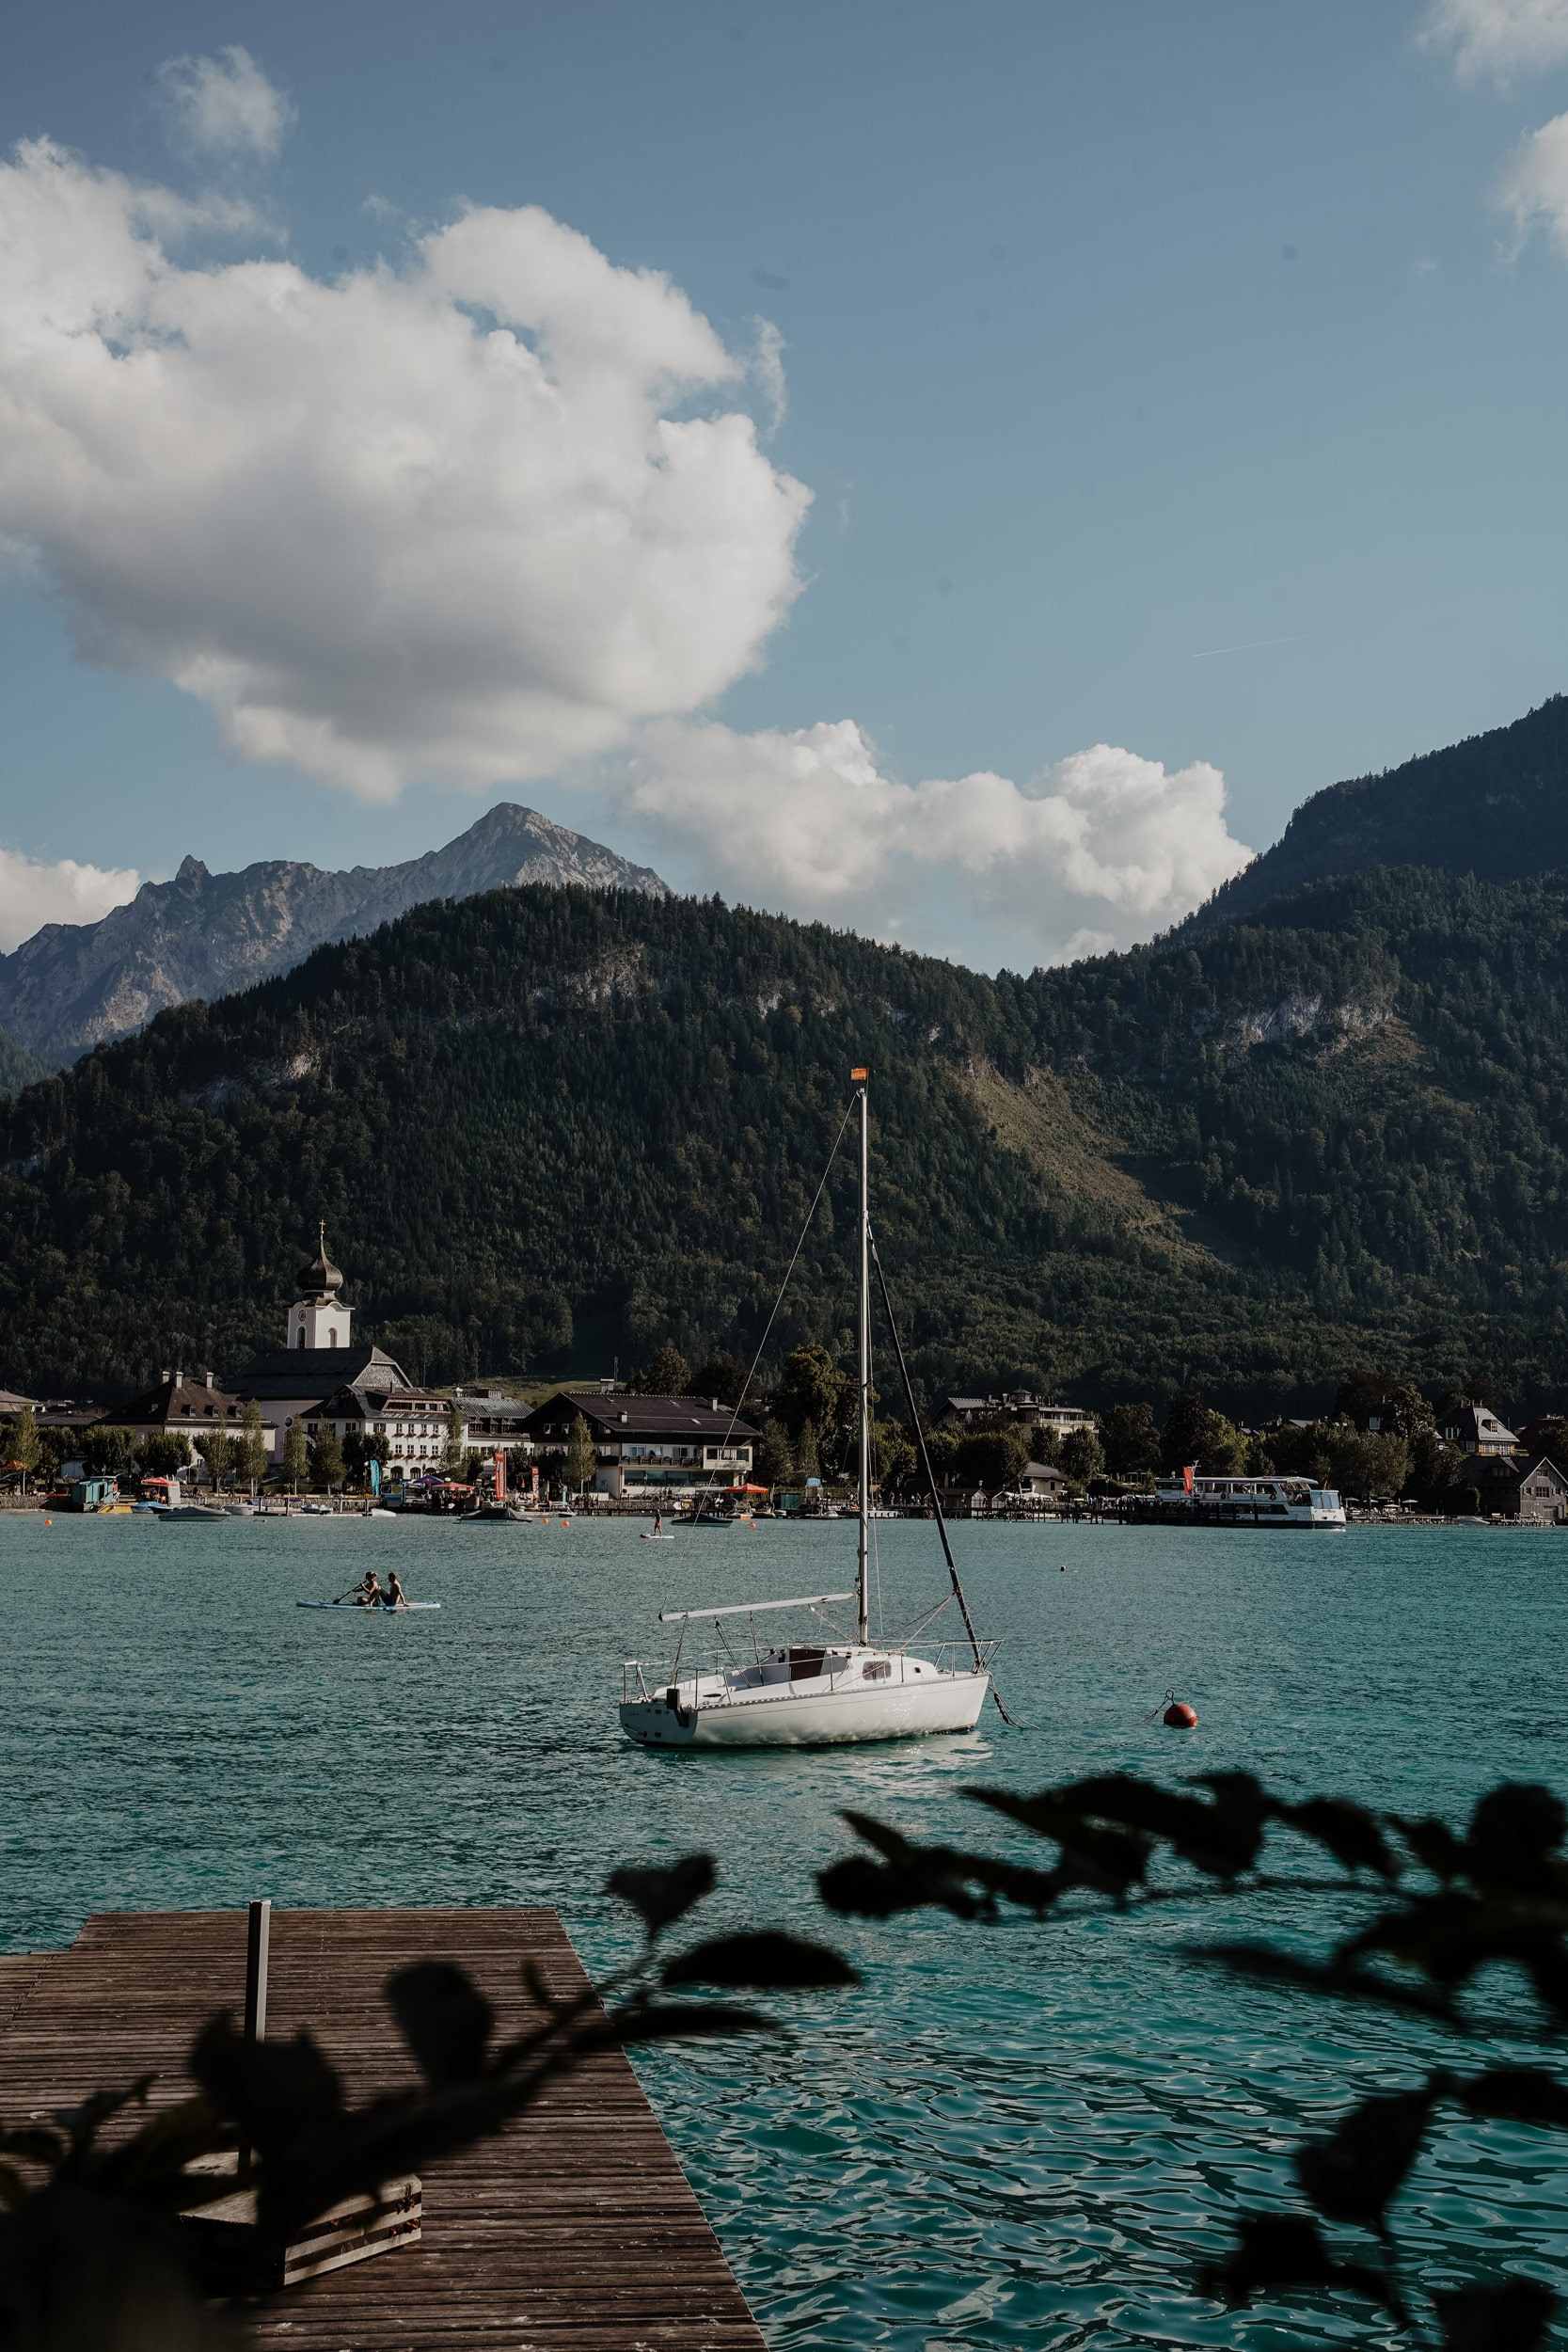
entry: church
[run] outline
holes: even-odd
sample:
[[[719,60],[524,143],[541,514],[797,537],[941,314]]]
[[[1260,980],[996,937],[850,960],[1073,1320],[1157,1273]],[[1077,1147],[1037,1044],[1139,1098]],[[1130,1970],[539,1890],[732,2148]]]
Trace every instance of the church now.
[[[296,1279],[298,1295],[288,1311],[285,1346],[262,1355],[231,1375],[226,1388],[245,1402],[254,1398],[273,1429],[270,1451],[275,1466],[280,1462],[289,1429],[295,1419],[319,1424],[325,1403],[347,1388],[370,1403],[380,1398],[382,1414],[393,1409],[384,1400],[406,1394],[411,1410],[415,1386],[396,1362],[376,1346],[352,1343],[352,1309],[342,1300],[343,1275],[327,1255],[323,1223],[315,1259],[300,1268]]]

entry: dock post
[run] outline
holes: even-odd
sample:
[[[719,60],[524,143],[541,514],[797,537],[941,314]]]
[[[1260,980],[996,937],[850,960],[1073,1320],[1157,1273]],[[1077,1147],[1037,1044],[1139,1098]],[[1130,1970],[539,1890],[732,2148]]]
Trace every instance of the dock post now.
[[[248,1921],[244,2034],[246,2046],[265,2042],[271,1901],[267,1899],[253,1900],[248,1907]],[[237,2153],[237,2173],[242,2178],[249,2171],[253,2151],[242,2140]]]

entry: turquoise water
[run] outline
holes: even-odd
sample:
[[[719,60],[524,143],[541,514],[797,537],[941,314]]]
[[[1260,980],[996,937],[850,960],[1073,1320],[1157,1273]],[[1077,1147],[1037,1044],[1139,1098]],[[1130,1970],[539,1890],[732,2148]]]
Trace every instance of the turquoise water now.
[[[1379,2331],[1362,2306],[1230,2316],[1192,2292],[1193,2266],[1225,2244],[1227,2215],[1280,2196],[1299,2132],[1372,2089],[1404,2086],[1433,2053],[1404,2027],[1233,1987],[1180,1957],[1192,1937],[1289,1922],[1285,1899],[1173,1904],[1131,1920],[1097,1915],[971,1931],[931,1916],[885,1928],[830,1920],[814,1900],[812,1872],[848,1847],[838,1807],[868,1808],[917,1837],[1005,1841],[957,1792],[973,1780],[1033,1788],[1101,1768],[1177,1773],[1245,1765],[1283,1790],[1370,1794],[1395,1807],[1463,1816],[1480,1788],[1505,1775],[1564,1783],[1566,1538],[1548,1533],[1356,1530],[1340,1538],[973,1525],[955,1534],[981,1629],[1004,1636],[1003,1690],[1029,1728],[1009,1733],[990,1711],[972,1739],[834,1753],[666,1756],[631,1749],[614,1722],[624,1657],[661,1655],[657,1608],[838,1588],[852,1579],[853,1528],[776,1526],[641,1544],[635,1522],[537,1532],[385,1520],[176,1526],[5,1515],[0,1525],[8,1652],[0,1721],[0,1947],[63,1945],[93,1909],[243,1904],[553,1904],[594,1969],[633,1948],[629,1921],[599,1890],[611,1866],[708,1849],[722,1873],[711,1921],[788,1924],[837,1942],[863,1972],[860,1990],[801,2001],[779,2043],[657,2055],[639,2070],[773,2345],[891,2347],[1365,2342]],[[1450,2127],[1414,2175],[1405,2236],[1433,2282],[1511,2269],[1556,2280],[1563,2264],[1568,2197],[1550,2145],[1515,2129]],[[894,1521],[878,1528],[885,1590],[908,1609],[940,1590],[930,1529]],[[442,1612],[393,1620],[295,1610],[355,1581],[372,1564]],[[1168,1685],[1197,1706],[1199,1730],[1179,1737],[1146,1720]]]

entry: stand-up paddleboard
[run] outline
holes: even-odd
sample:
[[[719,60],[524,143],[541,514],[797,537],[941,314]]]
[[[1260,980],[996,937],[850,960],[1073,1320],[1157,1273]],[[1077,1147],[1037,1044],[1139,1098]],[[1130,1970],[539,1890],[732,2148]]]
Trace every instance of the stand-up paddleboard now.
[[[303,1609],[359,1611],[363,1614],[393,1614],[412,1612],[440,1610],[441,1603],[426,1601],[411,1601],[397,1605],[379,1603],[371,1604],[343,1600],[325,1601],[310,1600],[298,1600],[295,1605]]]

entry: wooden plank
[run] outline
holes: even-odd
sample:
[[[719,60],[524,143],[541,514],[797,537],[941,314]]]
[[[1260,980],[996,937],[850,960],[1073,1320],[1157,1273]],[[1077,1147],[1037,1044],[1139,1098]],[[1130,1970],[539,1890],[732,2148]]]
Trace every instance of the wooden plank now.
[[[252,2321],[257,2343],[294,2352],[466,2352],[482,2344],[519,2352],[763,2352],[762,2335],[626,2058],[609,2051],[549,2088],[537,2107],[488,2140],[423,2170],[423,2239],[266,2299]],[[158,2068],[151,2103],[169,2104],[188,2091],[185,2058],[197,2029],[215,2010],[242,2010],[245,1990],[246,1913],[98,1914],[67,1951],[0,1962],[0,2112],[8,2122]],[[496,2010],[499,2036],[515,2034],[536,2014],[520,1980],[526,1959],[557,1998],[580,1994],[587,1979],[555,1914],[545,1909],[272,1913],[266,2031],[277,2040],[309,2026],[356,2100],[416,2079],[380,1991],[388,1975],[420,1958],[449,1959],[467,1968]]]

